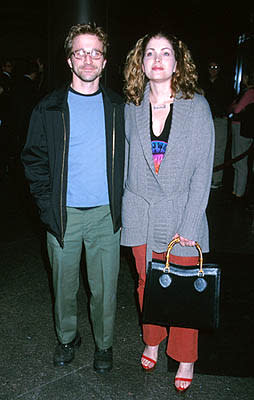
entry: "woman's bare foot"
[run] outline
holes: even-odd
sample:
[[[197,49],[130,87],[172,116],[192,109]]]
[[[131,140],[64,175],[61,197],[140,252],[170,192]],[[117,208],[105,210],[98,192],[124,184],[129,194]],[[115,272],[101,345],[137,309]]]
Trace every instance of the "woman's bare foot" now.
[[[190,363],[180,362],[179,367],[176,374],[175,381],[175,386],[178,391],[183,391],[187,390],[189,386],[190,386],[193,378],[194,368],[194,363]]]
[[[155,346],[149,346],[147,345],[144,350],[143,354],[141,358],[141,364],[143,368],[147,371],[152,371],[155,367],[157,362],[158,356],[158,351],[159,345]]]

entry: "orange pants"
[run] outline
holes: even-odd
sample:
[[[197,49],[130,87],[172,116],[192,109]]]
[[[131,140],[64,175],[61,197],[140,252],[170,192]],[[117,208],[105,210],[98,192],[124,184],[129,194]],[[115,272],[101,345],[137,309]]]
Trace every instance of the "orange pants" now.
[[[166,353],[172,358],[180,362],[195,362],[198,357],[198,330],[194,329],[174,327],[171,327],[169,331],[169,336]],[[135,259],[137,272],[139,277],[137,289],[140,307],[142,311],[146,274],[146,245],[132,247],[132,251]],[[146,345],[154,346],[160,344],[168,335],[168,328],[156,325],[143,324],[143,339]],[[198,261],[198,257],[181,257],[170,254],[170,262],[180,265],[196,265]],[[160,260],[165,260],[166,253],[157,253],[153,252],[153,258]]]

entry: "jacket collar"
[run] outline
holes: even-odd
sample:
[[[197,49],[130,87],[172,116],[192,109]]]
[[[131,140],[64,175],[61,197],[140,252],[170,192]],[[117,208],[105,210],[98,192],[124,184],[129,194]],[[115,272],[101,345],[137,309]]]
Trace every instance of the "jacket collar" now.
[[[53,110],[62,111],[66,108],[67,104],[68,92],[70,84],[68,83],[62,87],[53,91],[50,97],[47,108],[49,110]],[[116,93],[100,84],[100,88],[105,99],[114,104],[121,104],[123,103],[123,99],[118,95]]]

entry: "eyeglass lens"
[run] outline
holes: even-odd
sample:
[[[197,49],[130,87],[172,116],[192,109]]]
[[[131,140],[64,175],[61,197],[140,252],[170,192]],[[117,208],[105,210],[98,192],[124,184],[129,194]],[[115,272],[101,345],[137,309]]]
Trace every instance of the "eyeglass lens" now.
[[[101,51],[96,49],[92,49],[91,51],[87,51],[83,49],[80,49],[75,51],[71,54],[73,54],[75,58],[79,59],[83,59],[82,58],[89,55],[92,59],[98,59],[102,56],[102,52]]]

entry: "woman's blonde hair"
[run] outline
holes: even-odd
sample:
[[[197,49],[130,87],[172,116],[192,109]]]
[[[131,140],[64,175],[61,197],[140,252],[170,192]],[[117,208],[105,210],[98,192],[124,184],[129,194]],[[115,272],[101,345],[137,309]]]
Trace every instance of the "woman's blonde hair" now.
[[[185,44],[174,36],[160,32],[153,34],[148,34],[138,40],[133,49],[128,53],[124,70],[125,83],[124,88],[124,92],[127,98],[127,103],[131,102],[139,106],[143,98],[145,87],[148,81],[142,69],[143,60],[146,47],[151,38],[162,37],[167,39],[172,45],[177,63],[176,70],[172,77],[171,86],[172,96],[175,97],[180,91],[183,98],[188,99],[193,98],[195,92],[202,93],[202,91],[198,86],[198,74],[190,52]]]

